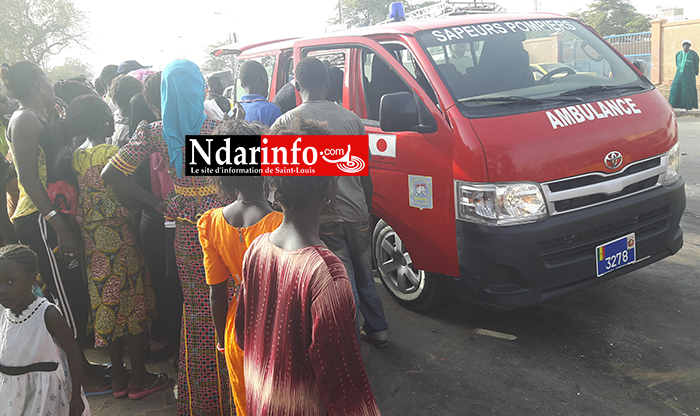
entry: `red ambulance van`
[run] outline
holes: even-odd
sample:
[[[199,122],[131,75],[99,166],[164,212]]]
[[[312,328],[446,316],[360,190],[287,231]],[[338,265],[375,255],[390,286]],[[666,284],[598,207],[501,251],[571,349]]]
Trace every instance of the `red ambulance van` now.
[[[685,207],[684,183],[679,173],[680,154],[675,113],[642,73],[588,27],[573,19],[551,14],[511,15],[501,13],[457,16],[387,24],[332,33],[319,38],[286,40],[240,48],[238,60],[258,59],[270,72],[270,99],[293,77],[293,62],[313,55],[341,72],[329,88],[337,92],[336,101],[362,118],[370,137],[371,173],[374,185],[373,215],[377,218],[373,246],[379,274],[390,294],[402,305],[414,309],[428,308],[450,294],[489,308],[506,309],[528,305],[618,277],[676,253],[684,244],[679,222]]]

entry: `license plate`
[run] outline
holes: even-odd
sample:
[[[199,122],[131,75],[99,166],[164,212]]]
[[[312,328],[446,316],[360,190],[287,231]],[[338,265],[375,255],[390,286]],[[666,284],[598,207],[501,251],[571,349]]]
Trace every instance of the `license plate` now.
[[[635,233],[624,236],[600,246],[596,247],[597,276],[599,277],[605,274],[635,262],[636,260],[636,248]]]

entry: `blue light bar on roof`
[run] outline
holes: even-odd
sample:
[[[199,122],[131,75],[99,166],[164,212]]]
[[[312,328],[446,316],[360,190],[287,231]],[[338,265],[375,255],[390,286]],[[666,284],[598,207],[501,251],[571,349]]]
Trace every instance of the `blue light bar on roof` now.
[[[401,2],[394,2],[390,4],[390,8],[389,19],[395,22],[406,21],[405,17],[404,6]]]

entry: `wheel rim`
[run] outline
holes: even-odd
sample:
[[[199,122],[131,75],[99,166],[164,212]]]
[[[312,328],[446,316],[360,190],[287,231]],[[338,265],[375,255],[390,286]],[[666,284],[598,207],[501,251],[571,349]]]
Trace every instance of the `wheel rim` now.
[[[424,286],[424,271],[416,269],[413,265],[411,258],[402,241],[398,235],[392,230],[385,234],[380,243],[377,258],[378,269],[386,286],[398,297],[405,300],[414,300],[421,294]]]

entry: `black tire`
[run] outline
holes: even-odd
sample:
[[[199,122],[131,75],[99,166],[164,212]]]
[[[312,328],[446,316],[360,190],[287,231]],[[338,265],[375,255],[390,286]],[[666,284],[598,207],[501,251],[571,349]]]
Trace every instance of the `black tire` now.
[[[373,252],[376,264],[382,283],[394,300],[402,306],[412,310],[424,310],[435,306],[447,296],[439,290],[438,283],[435,275],[413,267],[410,256],[397,233],[384,220],[379,220],[375,227],[373,235]]]

